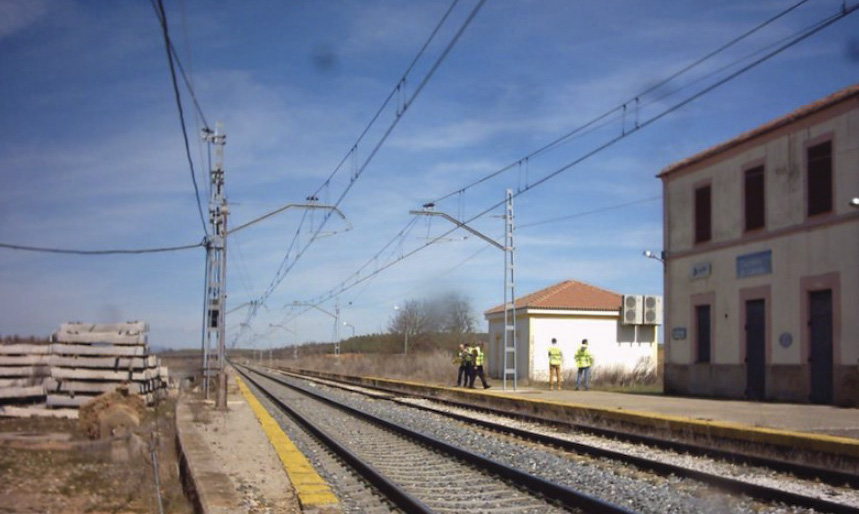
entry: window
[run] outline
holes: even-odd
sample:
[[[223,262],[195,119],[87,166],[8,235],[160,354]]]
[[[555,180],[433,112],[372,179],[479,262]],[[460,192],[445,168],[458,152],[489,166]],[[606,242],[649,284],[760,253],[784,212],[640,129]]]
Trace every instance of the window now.
[[[697,305],[695,308],[696,335],[695,333],[696,347],[696,363],[709,363],[711,360],[711,307],[708,303],[707,305]]]
[[[695,243],[708,242],[711,238],[711,221],[712,217],[711,208],[711,185],[707,185],[695,189],[695,203],[694,207],[695,225]]]
[[[765,227],[765,200],[764,177],[764,166],[758,166],[745,171],[744,203],[745,225],[745,230],[749,231]]]
[[[807,212],[809,216],[827,213],[832,211],[833,201],[832,151],[831,140],[823,143],[812,146],[807,149]]]

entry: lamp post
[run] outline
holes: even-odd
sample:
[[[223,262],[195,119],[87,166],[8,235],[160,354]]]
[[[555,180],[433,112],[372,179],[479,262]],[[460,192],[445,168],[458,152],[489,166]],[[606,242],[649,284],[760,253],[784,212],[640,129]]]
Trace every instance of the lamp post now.
[[[352,337],[355,337],[355,327],[352,325],[346,322],[343,322],[343,326],[346,326],[351,328],[352,332]]]
[[[658,255],[653,252],[649,250],[644,250],[643,253],[644,256],[658,261],[664,264],[665,262],[665,252],[663,251]]]
[[[403,329],[404,333],[404,350],[403,354],[407,356],[408,346],[408,339],[409,323],[408,314],[404,309],[404,325]],[[394,309],[396,312],[401,308],[395,304]]]

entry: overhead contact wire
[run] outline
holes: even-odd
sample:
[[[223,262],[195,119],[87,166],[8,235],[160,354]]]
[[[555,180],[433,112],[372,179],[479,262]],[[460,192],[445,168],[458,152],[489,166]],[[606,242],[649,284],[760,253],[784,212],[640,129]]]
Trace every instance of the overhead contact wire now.
[[[468,16],[409,98],[404,103],[403,110],[394,119],[368,156],[349,182],[334,204],[335,208],[339,206],[357,180],[364,172],[400,121],[405,112],[418,96],[460,39],[486,1],[480,0]],[[260,298],[259,303],[264,303],[302,256],[327,223],[333,213],[329,212],[324,215],[320,224],[307,243],[302,247],[277,281],[271,285],[264,295]],[[430,41],[436,35],[443,21],[449,16],[450,12],[457,2],[455,1],[445,14],[440,23],[431,34]],[[383,104],[386,105],[397,92],[397,87]],[[338,169],[349,158],[347,153]],[[409,71],[413,68],[415,61],[409,67]],[[330,182],[330,177],[324,184],[325,186]],[[421,49],[422,53],[429,43]],[[378,119],[378,112],[373,120]],[[399,85],[404,81],[400,79]],[[353,149],[358,145],[353,145]]]
[[[850,7],[844,6],[840,12],[816,23],[800,32],[792,39],[776,49],[770,52],[687,98],[677,103],[645,121],[634,129],[617,136],[596,147],[583,155],[543,177],[533,184],[530,184],[520,191],[513,193],[512,197],[515,198],[541,185],[585,160],[601,152],[627,137],[650,125],[748,71],[836,22],[853,13],[859,8],[859,4]],[[414,255],[457,230],[458,226],[449,229],[433,239],[409,252],[403,254],[400,258],[377,269],[372,275],[375,275]],[[337,286],[321,297],[320,304],[354,287],[373,276],[370,275],[348,285],[344,282]],[[506,203],[505,199],[492,205],[461,223],[466,224],[480,218]]]
[[[796,9],[810,0],[802,0],[733,39],[662,80],[644,90],[628,100],[592,119],[586,123],[555,139],[514,162],[507,165],[477,180],[432,201],[431,203],[439,203],[455,195],[460,194],[495,177],[512,169],[523,162],[530,160],[553,148],[590,128],[602,126],[597,124],[616,114],[624,112],[628,104],[634,102],[638,105],[640,97],[644,96],[658,89],[731,47]]]

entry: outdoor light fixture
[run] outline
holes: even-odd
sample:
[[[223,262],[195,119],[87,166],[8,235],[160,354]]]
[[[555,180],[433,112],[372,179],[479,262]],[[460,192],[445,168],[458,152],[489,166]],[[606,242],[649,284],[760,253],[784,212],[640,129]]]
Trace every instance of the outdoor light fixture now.
[[[660,252],[660,255],[657,255],[653,252],[649,250],[644,250],[643,253],[644,256],[664,263],[664,252]]]

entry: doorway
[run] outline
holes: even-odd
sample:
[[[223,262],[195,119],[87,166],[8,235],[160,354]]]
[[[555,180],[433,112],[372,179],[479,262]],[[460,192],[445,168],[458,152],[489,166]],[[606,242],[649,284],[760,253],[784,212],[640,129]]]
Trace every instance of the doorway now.
[[[765,395],[765,360],[766,326],[765,299],[755,299],[745,301],[746,363],[746,395],[747,399],[756,401],[763,400]]]
[[[812,403],[825,404],[832,403],[833,397],[833,330],[832,289],[809,291],[809,342],[810,394],[809,399]]]

